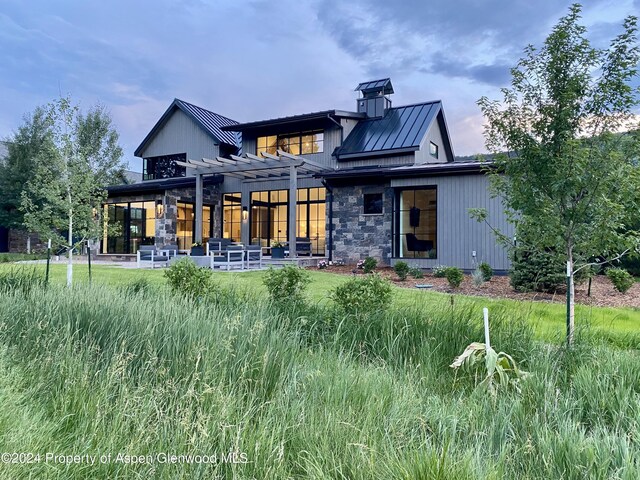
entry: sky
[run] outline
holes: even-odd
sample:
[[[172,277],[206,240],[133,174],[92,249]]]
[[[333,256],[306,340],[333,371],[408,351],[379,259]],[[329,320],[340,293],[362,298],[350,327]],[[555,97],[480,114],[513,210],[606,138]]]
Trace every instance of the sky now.
[[[68,95],[85,110],[100,102],[111,114],[130,168],[140,172],[142,161],[134,157],[133,151],[176,97],[242,122],[331,109],[356,110],[357,83],[390,76],[396,93],[391,97],[395,106],[442,99],[456,156],[484,152],[483,119],[476,102],[482,95],[499,100],[501,87],[508,86],[511,70],[528,44],[540,45],[572,2],[560,0],[394,0],[126,0],[0,0],[0,139],[10,136],[22,122],[24,114],[62,95]],[[629,14],[640,15],[640,0],[591,0],[583,2],[583,22],[588,28],[588,36],[595,46],[604,47],[621,31],[622,20]]]

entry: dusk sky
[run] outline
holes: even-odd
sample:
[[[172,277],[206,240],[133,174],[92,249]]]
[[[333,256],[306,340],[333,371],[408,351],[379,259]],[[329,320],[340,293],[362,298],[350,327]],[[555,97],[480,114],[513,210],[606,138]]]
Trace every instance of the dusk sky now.
[[[396,106],[441,98],[457,156],[484,152],[483,120],[476,102],[483,95],[499,99],[499,87],[509,84],[509,72],[528,43],[539,45],[571,2],[554,0],[528,1],[433,0],[393,2],[377,0],[247,1],[162,0],[148,1],[102,1],[0,0],[0,139],[9,136],[20,124],[24,113],[67,93],[85,109],[100,101],[110,110],[131,169],[141,171],[141,163],[132,153],[175,97],[182,99],[242,122],[329,109],[355,110],[357,94],[353,90],[359,82],[390,76],[396,92],[391,99]],[[640,0],[584,1],[584,23],[595,46],[606,46],[621,30],[622,19],[629,14],[640,14]]]

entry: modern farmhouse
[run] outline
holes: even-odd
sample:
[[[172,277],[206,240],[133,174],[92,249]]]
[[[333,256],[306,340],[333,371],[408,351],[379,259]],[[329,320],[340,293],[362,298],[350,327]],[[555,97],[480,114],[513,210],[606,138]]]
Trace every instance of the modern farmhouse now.
[[[143,244],[177,244],[180,250],[189,250],[193,242],[219,237],[264,247],[302,237],[310,240],[311,254],[352,263],[371,255],[387,265],[401,259],[417,266],[451,265],[471,270],[479,261],[486,261],[497,271],[509,269],[508,253],[497,243],[489,227],[470,218],[468,208],[486,207],[495,227],[510,232],[500,199],[490,197],[488,179],[477,161],[456,161],[441,100],[402,106],[392,106],[393,86],[389,78],[359,84],[355,111],[328,110],[246,123],[241,123],[176,98],[134,153],[144,162],[142,182],[109,187],[109,202],[103,206],[109,221],[121,224],[120,236],[105,235],[100,249],[103,254],[134,254]],[[296,255],[294,242],[290,242],[290,255]]]

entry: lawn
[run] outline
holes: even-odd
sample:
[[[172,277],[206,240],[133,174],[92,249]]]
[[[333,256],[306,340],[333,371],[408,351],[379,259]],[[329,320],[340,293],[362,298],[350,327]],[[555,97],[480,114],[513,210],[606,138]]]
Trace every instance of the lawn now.
[[[79,282],[71,291],[62,285],[64,268],[54,268],[52,285],[45,289],[36,284],[0,282],[0,452],[32,453],[32,463],[0,463],[0,478],[82,479],[86,478],[231,479],[528,479],[640,478],[640,448],[640,361],[636,351],[613,347],[597,332],[579,338],[571,350],[538,341],[530,320],[535,304],[512,308],[510,302],[492,304],[492,344],[511,354],[529,374],[517,387],[497,383],[495,395],[482,386],[483,363],[473,370],[454,371],[448,366],[469,342],[483,338],[478,312],[485,300],[448,296],[398,289],[395,307],[358,316],[345,316],[329,302],[283,305],[267,301],[260,284],[263,273],[216,274],[227,287],[241,283],[246,288],[222,289],[227,294],[189,299],[162,288],[162,272],[96,268],[94,285]],[[346,278],[313,271],[310,291],[315,299]],[[146,275],[151,283],[136,292],[128,284]],[[65,455],[77,455],[87,460],[69,461]]]
[[[453,302],[474,308],[480,317],[483,306],[488,308],[492,311],[508,311],[527,316],[539,337],[548,341],[560,342],[565,334],[566,305],[558,303],[521,301],[456,295]],[[576,305],[576,316],[578,328],[588,326],[610,337],[615,344],[619,342],[628,346],[636,346],[636,335],[640,336],[640,310],[632,308],[593,307]],[[113,266],[92,266],[93,281],[97,284],[114,285],[125,285],[141,278],[145,278],[153,285],[163,288],[166,284],[163,269],[125,269]],[[395,305],[409,307],[432,304],[441,305],[450,305],[451,295],[434,292],[394,287]],[[214,272],[215,280],[222,285],[245,288],[262,296],[267,293],[262,283],[264,272]],[[326,303],[331,290],[346,280],[346,276],[319,271],[309,270],[312,281],[307,294],[313,302]],[[51,267],[51,279],[53,283],[64,284],[66,280],[66,266],[58,264]],[[74,278],[76,282],[83,283],[88,281],[88,267],[84,265],[74,265]],[[0,270],[16,268],[16,265],[0,264]],[[28,266],[44,273],[44,265]]]

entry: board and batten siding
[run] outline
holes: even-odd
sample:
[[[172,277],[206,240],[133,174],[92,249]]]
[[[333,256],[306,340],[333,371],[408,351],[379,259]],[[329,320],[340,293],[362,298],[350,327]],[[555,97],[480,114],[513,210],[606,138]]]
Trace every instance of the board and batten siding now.
[[[145,158],[173,154],[186,153],[187,159],[198,160],[204,158],[215,159],[219,154],[219,147],[214,140],[203,129],[184,113],[177,108],[167,121],[165,125],[159,130],[151,141],[143,151],[141,157]]]
[[[487,262],[495,270],[504,272],[510,269],[510,263],[506,249],[497,242],[494,234],[487,224],[478,222],[470,217],[469,208],[485,208],[488,213],[488,221],[494,228],[513,238],[514,228],[508,221],[500,198],[491,198],[489,191],[489,178],[482,174],[420,178],[398,179],[391,181],[391,186],[397,189],[437,186],[437,259],[403,259],[412,265],[428,268],[440,265],[453,266],[472,271],[480,262]],[[392,264],[401,259],[394,258]],[[477,257],[471,256],[474,250]]]

